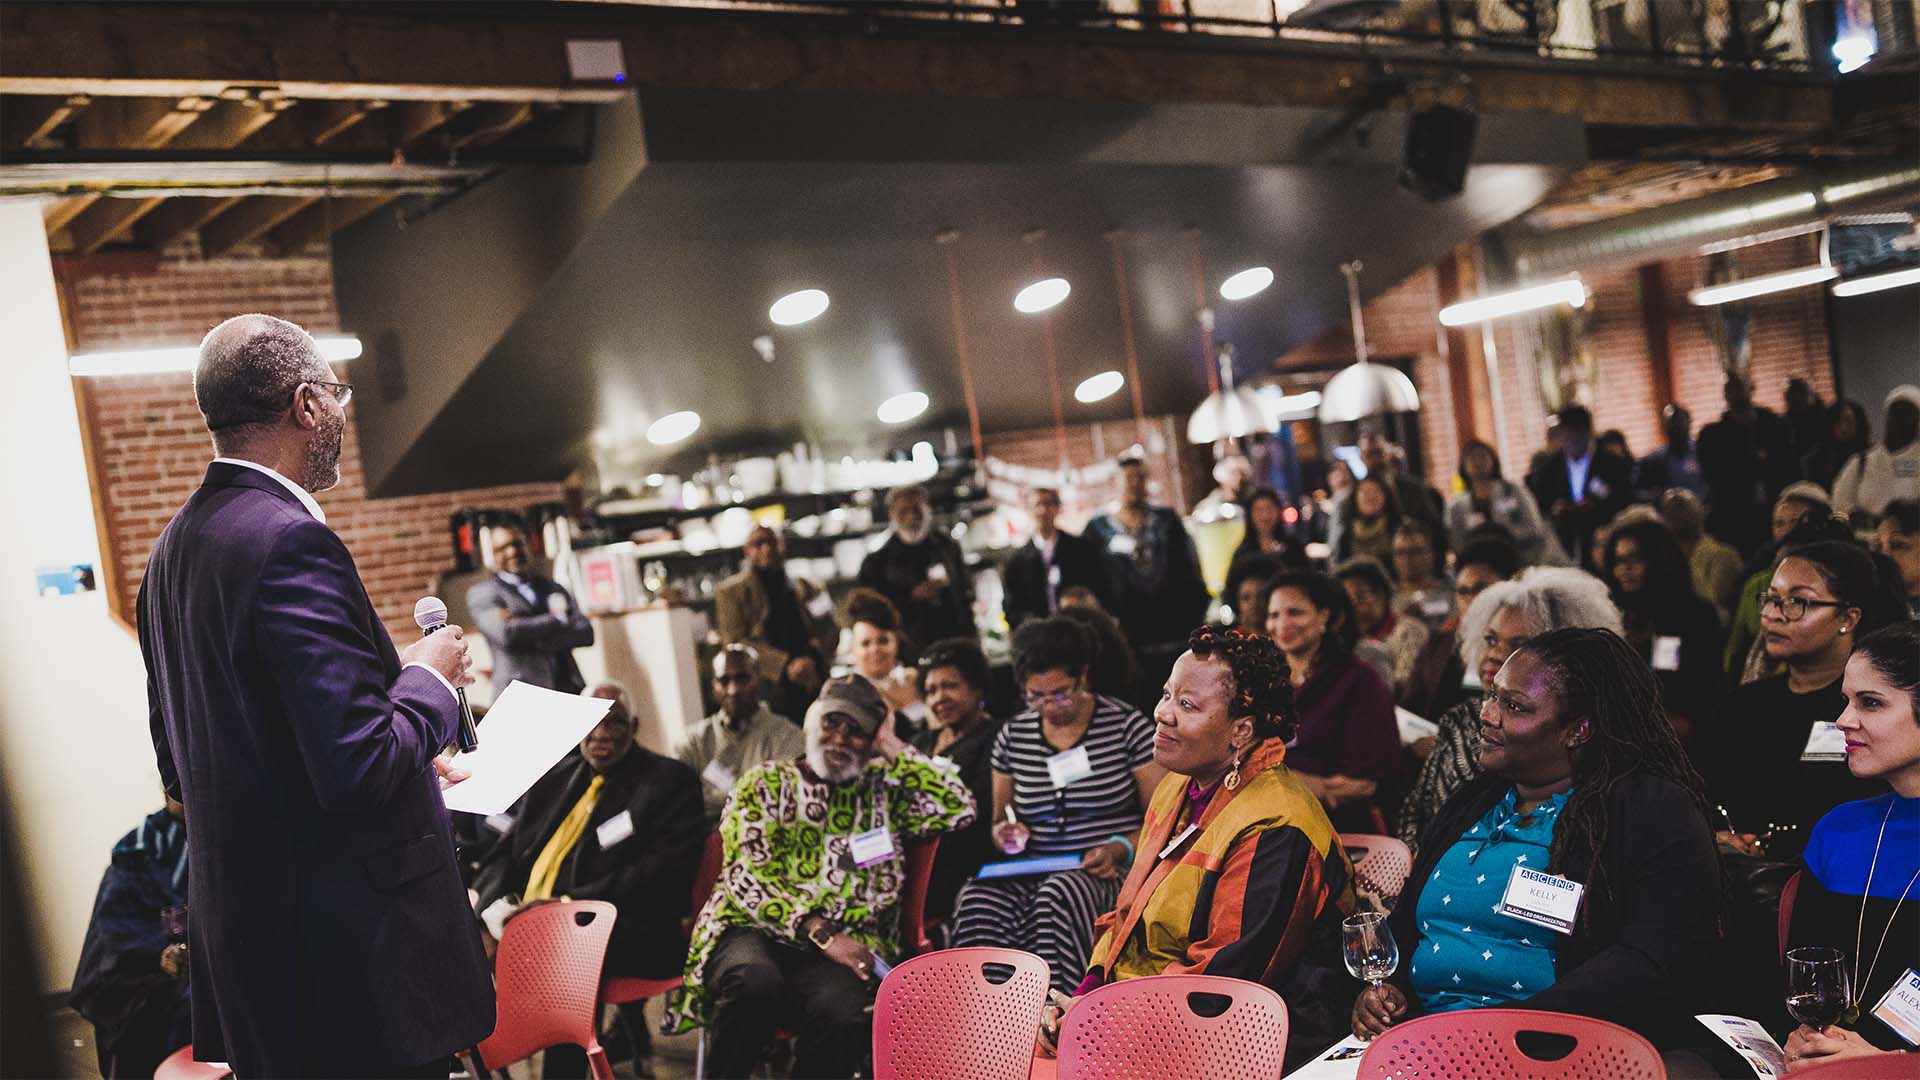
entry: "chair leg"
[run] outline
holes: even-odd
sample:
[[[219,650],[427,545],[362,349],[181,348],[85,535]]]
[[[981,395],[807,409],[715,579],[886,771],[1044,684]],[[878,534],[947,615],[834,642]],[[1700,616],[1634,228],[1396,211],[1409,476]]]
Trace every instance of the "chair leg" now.
[[[596,1080],[615,1080],[612,1068],[608,1061],[604,1049],[597,1044],[587,1049],[587,1056],[590,1069]]]
[[[697,1038],[695,1052],[694,1075],[695,1080],[705,1080],[705,1063],[707,1044],[707,1033],[705,1028],[699,1028],[697,1032]]]

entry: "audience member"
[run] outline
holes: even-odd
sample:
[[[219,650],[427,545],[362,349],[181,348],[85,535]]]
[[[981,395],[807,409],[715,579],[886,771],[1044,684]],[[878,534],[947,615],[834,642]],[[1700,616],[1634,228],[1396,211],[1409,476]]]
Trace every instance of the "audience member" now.
[[[1833,489],[1835,511],[1856,519],[1856,526],[1868,525],[1883,512],[1887,504],[1895,499],[1920,500],[1920,386],[1905,384],[1892,391],[1885,401],[1884,438],[1881,444],[1864,450],[1842,468]]]
[[[553,766],[519,801],[512,825],[481,868],[473,886],[489,953],[510,919],[529,908],[560,899],[610,901],[618,910],[604,965],[608,975],[663,979],[677,973],[684,960],[682,925],[707,831],[701,812],[700,779],[691,768],[638,745],[626,690],[614,683],[600,683],[588,695],[613,702],[606,715],[583,739],[578,750]],[[581,1048],[564,1044],[546,1052],[545,1076],[586,1076],[587,1060]],[[629,1030],[645,1030],[640,1002],[619,1006]]]
[[[1408,961],[1384,985],[1362,991],[1352,1010],[1353,1034],[1368,1039],[1415,1015],[1471,1008],[1510,1007],[1569,1013],[1623,1024],[1661,1045],[1693,1035],[1694,997],[1704,982],[1721,918],[1721,877],[1701,784],[1662,713],[1657,684],[1640,658],[1611,631],[1567,628],[1532,638],[1509,658],[1489,687],[1481,719],[1480,776],[1459,789],[1434,817],[1388,924]],[[1524,869],[1584,886],[1569,927],[1553,929],[1502,910],[1511,879]]]
[[[1721,418],[1700,430],[1698,452],[1709,505],[1708,530],[1750,557],[1763,541],[1767,509],[1781,490],[1798,477],[1798,461],[1793,452],[1791,435],[1785,421],[1771,411],[1753,404],[1750,384],[1744,375],[1730,374],[1722,387],[1726,408]]]
[[[1368,476],[1378,478],[1386,484],[1401,515],[1422,521],[1438,530],[1442,524],[1442,501],[1436,489],[1409,473],[1405,452],[1376,431],[1362,430],[1359,441],[1360,455]]]
[[[1476,677],[1465,697],[1435,719],[1439,730],[1398,812],[1397,836],[1417,851],[1428,824],[1460,787],[1480,773],[1481,719],[1485,692],[1508,659],[1530,640],[1556,630],[1581,629],[1620,631],[1622,624],[1604,583],[1583,571],[1557,567],[1537,567],[1526,570],[1518,580],[1488,585],[1464,612],[1459,635],[1459,662]]]
[[[1104,548],[1119,564],[1121,610],[1113,612],[1133,646],[1142,681],[1140,696],[1157,696],[1157,690],[1183,646],[1185,630],[1204,620],[1211,600],[1202,578],[1197,551],[1177,511],[1148,503],[1148,476],[1144,461],[1131,458],[1120,461],[1122,493],[1118,507],[1094,517],[1085,534]]]
[[[1310,531],[1313,537],[1327,544],[1330,551],[1338,551],[1342,544],[1348,509],[1345,504],[1350,497],[1355,481],[1354,472],[1347,462],[1335,457],[1327,465],[1325,490],[1315,491],[1309,502]]]
[[[1849,1016],[1822,1031],[1801,1024],[1784,1044],[1790,1071],[1826,1060],[1913,1051],[1911,1020],[1899,1027],[1895,1012],[1879,1007],[1893,986],[1909,979],[1914,958],[1920,955],[1920,770],[1920,712],[1915,695],[1920,679],[1920,625],[1908,619],[1862,637],[1848,662],[1842,688],[1847,704],[1837,721],[1852,776],[1892,788],[1873,797],[1841,804],[1819,820],[1803,855],[1804,867],[1788,934],[1789,946],[1825,946],[1839,950],[1850,973]],[[1904,1058],[1888,1074],[1912,1070],[1913,1058]]]
[[[1713,606],[1694,593],[1685,556],[1669,528],[1657,519],[1630,522],[1612,530],[1605,553],[1604,576],[1622,616],[1624,638],[1649,665],[1661,687],[1661,700],[1683,743],[1689,743],[1695,725],[1705,722],[1721,696],[1723,674],[1720,659],[1725,636]]]
[[[1740,555],[1733,548],[1704,532],[1705,510],[1699,499],[1693,492],[1680,488],[1669,488],[1659,497],[1658,510],[1687,558],[1690,579],[1695,594],[1712,605],[1722,626],[1728,625],[1739,599],[1742,579]]]
[[[1609,429],[1595,437],[1595,450],[1600,454],[1611,457],[1628,466],[1630,476],[1634,459],[1624,432],[1617,429]]]
[[[1074,992],[1077,997],[1109,982],[1166,974],[1201,974],[1233,977],[1270,986],[1288,1002],[1289,1042],[1302,1057],[1345,1034],[1335,1002],[1352,993],[1340,960],[1341,919],[1355,910],[1351,865],[1320,804],[1283,763],[1296,725],[1287,663],[1271,640],[1239,630],[1203,626],[1193,632],[1155,712],[1155,760],[1168,771],[1149,804],[1140,844],[1114,910],[1101,916],[1089,969]],[[1042,1044],[1050,1048],[1073,998],[1042,1014]]]
[[[1797,453],[1804,456],[1821,437],[1826,417],[1826,405],[1804,378],[1789,378],[1784,390],[1785,418]]]
[[[1201,522],[1236,516],[1243,511],[1254,488],[1254,472],[1251,462],[1242,454],[1235,452],[1216,460],[1211,473],[1216,485],[1194,505],[1192,516]]]
[[[98,891],[66,1003],[94,1026],[94,1047],[101,1077],[149,1077],[168,1055],[192,1041],[186,927],[189,866],[183,804],[168,794],[164,806],[115,843]]]
[[[862,1069],[869,1052],[874,958],[901,959],[898,927],[906,842],[965,827],[976,811],[962,778],[898,740],[884,699],[863,678],[844,676],[828,680],[805,719],[806,750],[803,760],[766,762],[743,775],[722,821],[723,866],[713,894],[698,917],[684,964],[682,988],[668,1001],[667,1029],[708,1028],[708,1075],[745,1078],[757,1068],[776,1029],[796,1033],[793,1077],[847,1077]]]
[[[577,693],[586,685],[571,652],[594,644],[594,628],[563,586],[532,571],[526,537],[518,525],[491,526],[486,564],[494,575],[471,586],[466,597],[470,616],[488,643],[492,660],[490,680],[496,695],[516,680],[567,693]]]
[[[1427,625],[1419,619],[1404,615],[1395,610],[1393,582],[1379,561],[1366,557],[1357,557],[1340,564],[1334,575],[1348,594],[1361,640],[1378,644],[1385,650],[1389,663],[1388,682],[1397,694],[1411,676],[1414,663],[1429,637]]]
[[[1576,562],[1584,563],[1590,551],[1595,528],[1606,523],[1629,504],[1632,491],[1632,464],[1609,454],[1595,453],[1592,414],[1582,405],[1569,405],[1559,411],[1556,426],[1561,438],[1561,453],[1537,464],[1525,481],[1539,506],[1544,509],[1563,550]]]
[[[1393,536],[1391,552],[1393,575],[1397,583],[1393,598],[1394,609],[1400,614],[1424,623],[1431,631],[1447,623],[1454,612],[1453,583],[1445,574],[1431,534],[1423,523],[1404,522]]]
[[[1746,571],[1723,655],[1723,667],[1738,683],[1750,681],[1752,653],[1758,650],[1761,627],[1759,600],[1784,554],[1797,546],[1823,539],[1848,540],[1853,535],[1841,519],[1834,517],[1817,498],[1818,490],[1811,485],[1797,490],[1792,484],[1783,493],[1773,512],[1771,539],[1758,552],[1764,558],[1756,568]]]
[[[1469,542],[1458,554],[1453,588],[1454,604],[1452,615],[1433,633],[1416,658],[1407,684],[1400,694],[1400,705],[1423,718],[1438,717],[1467,696],[1470,690],[1463,684],[1469,671],[1461,656],[1459,628],[1467,609],[1487,587],[1515,576],[1519,571],[1519,557],[1510,544],[1497,536],[1487,535]],[[1414,744],[1415,758],[1424,758],[1432,744],[1430,738]]]
[[[872,590],[857,587],[846,599],[846,618],[850,628],[850,657],[852,669],[875,685],[887,699],[889,706],[902,714],[899,718],[914,732],[925,727],[925,708],[919,699],[918,680],[911,669],[902,665],[902,654],[910,651],[911,643],[905,641],[898,611],[884,596]]]
[[[1281,571],[1281,567],[1277,560],[1263,555],[1237,556],[1230,564],[1221,597],[1222,603],[1231,615],[1232,624],[1257,632],[1263,631],[1264,623],[1264,611],[1262,607],[1267,580]]]
[[[1061,593],[1077,587],[1090,589],[1110,611],[1118,600],[1112,565],[1095,541],[1059,529],[1056,522],[1062,505],[1058,492],[1051,488],[1035,488],[1028,493],[1027,508],[1034,523],[1034,532],[1028,543],[1017,549],[1004,567],[1005,596],[1004,609],[1010,631],[1031,619],[1049,616],[1059,611]]]
[[[1141,695],[1141,683],[1133,658],[1132,650],[1119,623],[1099,606],[1087,590],[1077,590],[1084,595],[1084,603],[1070,591],[1059,614],[1078,623],[1091,634],[1095,649],[1095,656],[1089,677],[1094,694],[1123,701],[1139,709],[1145,702],[1137,700]]]
[[[1261,557],[1287,568],[1304,568],[1308,561],[1303,548],[1288,531],[1283,516],[1285,507],[1278,493],[1271,488],[1258,486],[1248,495],[1246,503],[1246,530],[1231,559],[1231,563],[1238,563],[1244,559]]]
[[[1391,690],[1371,667],[1353,655],[1359,636],[1352,604],[1344,587],[1326,574],[1295,570],[1278,575],[1269,584],[1267,632],[1287,658],[1299,721],[1297,735],[1288,752],[1290,769],[1328,809],[1331,818],[1340,831],[1376,832],[1374,798],[1381,782],[1400,773],[1399,738]]]
[[[789,661],[816,652],[833,652],[837,637],[831,597],[813,582],[791,577],[786,570],[784,538],[778,529],[762,524],[750,531],[744,546],[745,564],[739,572],[719,583],[714,595],[716,630],[722,643],[751,645],[761,666],[760,679],[771,686],[783,680]]]
[[[1761,853],[1760,837],[1773,828],[1780,834],[1765,844],[1766,855],[1790,858],[1806,840],[1805,831],[1838,803],[1871,795],[1871,785],[1853,778],[1843,767],[1844,746],[1833,747],[1832,724],[1846,706],[1840,683],[1853,640],[1880,623],[1874,609],[1878,586],[1873,562],[1866,550],[1849,541],[1821,541],[1798,547],[1782,560],[1760,602],[1766,655],[1785,666],[1786,672],[1734,688],[1700,738],[1699,757],[1711,794],[1723,813],[1721,840],[1745,854]]]
[[[1122,701],[1094,694],[1088,682],[1094,647],[1088,633],[1072,619],[1055,617],[1026,624],[1014,635],[1014,673],[1030,709],[1003,724],[992,747],[994,844],[1008,854],[1081,856],[1080,868],[1057,872],[971,881],[959,892],[952,941],[955,947],[990,945],[1025,949],[1047,960],[1055,989],[1070,991],[1086,968],[1095,917],[1112,908],[1135,846],[1145,804],[1165,772],[1153,759],[1153,727],[1148,719]]]
[[[789,656],[773,694],[772,706],[775,712],[798,727],[803,721],[806,710],[817,696],[826,678],[828,666],[823,654],[809,647],[806,651]]]
[[[1497,453],[1491,445],[1475,438],[1462,446],[1458,473],[1461,489],[1448,500],[1444,514],[1451,547],[1457,552],[1469,542],[1470,531],[1490,524],[1500,526],[1508,532],[1526,565],[1566,563],[1567,559],[1552,531],[1548,528],[1530,491],[1503,478]]]
[[[993,774],[990,755],[1001,724],[989,712],[987,697],[991,687],[989,662],[975,639],[955,638],[933,643],[923,652],[918,663],[921,692],[929,708],[929,727],[912,742],[914,748],[929,757],[952,763],[969,790],[977,809],[993,806]],[[960,889],[995,852],[991,839],[991,823],[985,813],[977,813],[972,823],[948,832],[937,851],[925,904],[927,922],[950,918]]]
[[[674,758],[695,771],[701,781],[707,827],[715,827],[739,777],[765,761],[797,759],[804,751],[804,740],[799,728],[775,713],[761,698],[760,664],[750,645],[728,644],[713,658],[711,689],[719,708],[697,728],[685,734],[673,750]]]
[[[865,558],[856,577],[859,585],[882,594],[893,606],[901,621],[897,629],[914,645],[955,636],[976,636],[972,584],[961,550],[953,540],[934,531],[927,491],[916,484],[892,488],[885,501],[892,531],[884,543]]]
[[[1890,560],[1898,572],[1900,588],[1905,598],[1908,618],[1920,618],[1920,502],[1909,500],[1894,500],[1888,504],[1875,530],[1872,549]]]
[[[1341,545],[1333,550],[1335,561],[1341,561],[1361,557],[1373,558],[1384,564],[1391,561],[1391,539],[1403,519],[1391,486],[1379,474],[1370,474],[1356,482],[1352,493],[1343,503],[1346,510]]]
[[[1706,492],[1691,432],[1692,417],[1689,411],[1677,404],[1668,404],[1662,409],[1661,422],[1664,446],[1640,459],[1635,468],[1634,490],[1638,498],[1651,501],[1668,489],[1679,488],[1701,497]]]
[[[1831,491],[1835,486],[1843,469],[1857,456],[1872,448],[1871,427],[1864,407],[1853,401],[1841,400],[1828,407],[1818,438],[1804,451],[1801,460],[1802,477]]]

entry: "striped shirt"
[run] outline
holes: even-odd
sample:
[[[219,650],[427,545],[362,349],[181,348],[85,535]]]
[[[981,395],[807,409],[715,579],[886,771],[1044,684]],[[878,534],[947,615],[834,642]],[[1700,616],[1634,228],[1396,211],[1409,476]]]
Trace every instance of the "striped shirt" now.
[[[1002,725],[990,755],[993,770],[1013,777],[1015,814],[1031,831],[1026,854],[1079,853],[1118,834],[1133,834],[1141,825],[1143,810],[1134,771],[1153,760],[1153,723],[1126,703],[1097,695],[1093,717],[1076,747],[1085,749],[1092,773],[1056,790],[1052,781],[1047,759],[1062,752],[1046,741],[1040,716],[1030,709]]]

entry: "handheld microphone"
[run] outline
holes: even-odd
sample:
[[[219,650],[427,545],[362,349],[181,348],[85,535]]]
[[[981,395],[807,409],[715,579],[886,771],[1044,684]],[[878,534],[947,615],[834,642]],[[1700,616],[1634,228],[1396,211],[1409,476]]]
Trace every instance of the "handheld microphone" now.
[[[427,596],[416,602],[413,616],[416,624],[427,636],[447,626],[448,608],[439,597]],[[472,752],[478,748],[477,727],[463,688],[454,688],[460,711],[460,720],[457,736],[457,745],[462,752]]]

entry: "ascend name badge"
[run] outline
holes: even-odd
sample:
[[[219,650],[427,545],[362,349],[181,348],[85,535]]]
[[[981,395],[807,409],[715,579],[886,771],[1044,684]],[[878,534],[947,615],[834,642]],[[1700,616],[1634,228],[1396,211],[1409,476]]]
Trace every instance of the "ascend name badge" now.
[[[1585,886],[1566,877],[1541,872],[1522,865],[1515,865],[1506,890],[1497,910],[1502,914],[1536,925],[1564,933],[1572,932]]]

